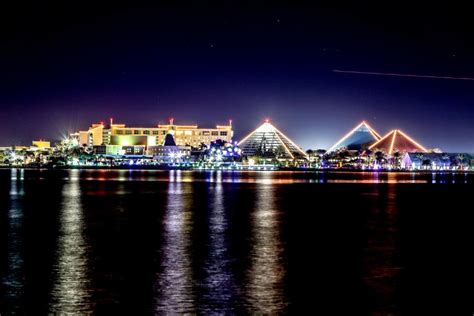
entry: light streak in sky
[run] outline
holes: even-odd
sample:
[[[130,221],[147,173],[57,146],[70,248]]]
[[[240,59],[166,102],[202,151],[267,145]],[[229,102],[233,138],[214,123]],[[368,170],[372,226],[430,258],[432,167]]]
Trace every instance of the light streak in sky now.
[[[348,70],[339,70],[335,69],[331,72],[338,73],[356,74],[365,75],[386,76],[400,77],[421,78],[437,79],[456,80],[461,80],[474,81],[474,78],[468,77],[463,77],[441,76],[428,75],[408,74],[393,73],[377,72],[356,71]]]

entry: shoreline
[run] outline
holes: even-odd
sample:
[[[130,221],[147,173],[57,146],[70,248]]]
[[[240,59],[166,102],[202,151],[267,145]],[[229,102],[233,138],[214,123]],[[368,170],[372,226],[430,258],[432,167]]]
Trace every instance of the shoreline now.
[[[341,168],[296,168],[281,167],[273,170],[257,168],[249,169],[230,169],[208,168],[176,167],[160,166],[112,166],[72,166],[50,167],[15,166],[0,166],[0,170],[5,169],[44,170],[123,170],[150,171],[148,170],[165,171],[177,170],[186,171],[207,172],[211,171],[234,172],[296,172],[307,173],[315,172],[348,173],[474,173],[474,170],[400,170],[386,170],[382,169],[378,170]]]

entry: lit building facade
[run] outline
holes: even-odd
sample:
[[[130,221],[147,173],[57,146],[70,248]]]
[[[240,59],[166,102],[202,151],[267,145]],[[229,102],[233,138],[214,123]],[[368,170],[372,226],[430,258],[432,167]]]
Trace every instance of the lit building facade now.
[[[51,143],[48,141],[42,140],[38,140],[36,141],[32,141],[32,146],[35,147],[39,149],[50,149],[51,147]]]
[[[171,134],[167,134],[164,141],[163,145],[155,146],[148,146],[148,154],[154,157],[154,159],[160,162],[164,162],[168,163],[181,162],[185,159],[189,157],[191,153],[191,146],[177,146],[173,136]]]
[[[133,146],[154,146],[163,145],[167,134],[172,134],[177,146],[185,146],[198,147],[202,144],[208,145],[212,142],[220,139],[224,141],[231,142],[233,135],[232,122],[230,121],[228,125],[218,125],[214,128],[201,128],[196,125],[175,125],[172,118],[168,124],[153,127],[129,127],[124,124],[114,124],[112,120],[108,126],[101,123],[92,125],[87,131],[83,131],[73,134],[78,140],[79,144],[89,146],[110,145]]]
[[[404,156],[401,162],[401,168],[411,170],[472,170],[474,167],[474,153],[437,153],[415,152],[407,152]]]

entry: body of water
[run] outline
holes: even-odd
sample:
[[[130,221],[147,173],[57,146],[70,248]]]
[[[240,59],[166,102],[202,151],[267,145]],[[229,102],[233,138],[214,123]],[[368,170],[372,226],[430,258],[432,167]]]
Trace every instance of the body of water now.
[[[473,248],[474,174],[306,172],[225,172],[110,170],[44,170],[2,169],[0,173],[0,314],[93,313],[130,314],[177,313],[242,313],[275,314],[308,311],[330,315],[454,314],[462,310],[472,313],[472,262],[469,258]]]

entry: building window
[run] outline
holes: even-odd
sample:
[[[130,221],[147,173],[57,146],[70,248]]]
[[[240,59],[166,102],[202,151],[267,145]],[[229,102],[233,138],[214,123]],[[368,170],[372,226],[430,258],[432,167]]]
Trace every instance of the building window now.
[[[162,135],[166,135],[166,131],[164,129],[162,132]]]
[[[210,134],[210,132],[208,131],[203,131],[202,134],[204,136],[209,136]]]
[[[140,130],[134,130],[134,133],[135,135],[140,134]]]
[[[125,134],[130,135],[128,134],[132,134],[132,131],[130,130],[125,130]]]
[[[159,133],[159,131],[157,130],[153,130],[152,133],[154,135],[158,135]]]
[[[220,134],[220,136],[227,136],[227,131],[221,131]]]
[[[123,131],[121,130],[117,130],[117,134],[120,135],[124,134],[123,133]]]
[[[212,131],[211,134],[213,136],[218,136],[219,135],[218,131]]]
[[[150,131],[149,130],[145,130],[144,129],[143,134],[148,135],[150,135]]]

